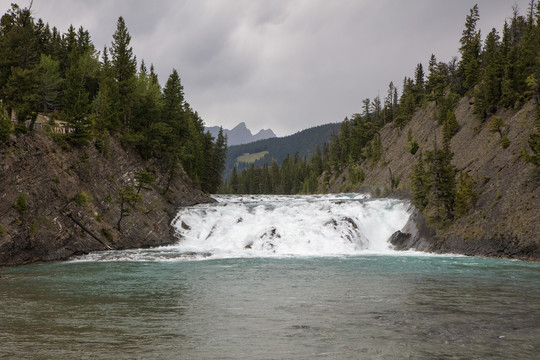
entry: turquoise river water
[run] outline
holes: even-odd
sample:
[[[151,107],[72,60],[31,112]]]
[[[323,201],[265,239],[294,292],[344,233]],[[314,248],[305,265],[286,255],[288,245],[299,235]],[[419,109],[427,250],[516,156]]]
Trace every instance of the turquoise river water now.
[[[342,254],[323,255],[327,247],[315,239],[304,243],[305,256],[289,244],[287,228],[274,219],[271,229],[263,229],[234,247],[229,245],[217,249],[219,241],[206,232],[200,239],[209,243],[196,249],[190,234],[182,235],[187,244],[157,249],[93,254],[72,261],[0,269],[0,359],[374,359],[540,359],[540,264],[520,261],[394,252],[361,245],[374,239],[358,218],[377,211],[400,212],[403,204],[394,202],[379,203],[363,199],[350,199],[367,212],[351,214],[341,225],[341,215],[333,212],[336,221],[330,223],[357,252],[342,249]],[[281,206],[276,199],[265,199],[266,205],[249,206],[246,212],[227,200],[213,207],[224,207],[249,224],[249,213],[267,218]],[[327,206],[341,206],[343,200],[316,199],[303,205],[287,203],[287,209],[296,206],[321,207],[321,214],[313,210],[311,219],[328,214]],[[207,218],[208,226],[217,232],[215,219],[224,216],[207,205],[190,209]],[[184,213],[177,223],[188,229],[195,225],[194,214]],[[350,240],[352,230],[358,230],[362,241]],[[293,220],[290,216],[281,220],[287,224]],[[234,230],[237,239],[244,230]],[[220,233],[218,238],[226,240],[226,234]]]

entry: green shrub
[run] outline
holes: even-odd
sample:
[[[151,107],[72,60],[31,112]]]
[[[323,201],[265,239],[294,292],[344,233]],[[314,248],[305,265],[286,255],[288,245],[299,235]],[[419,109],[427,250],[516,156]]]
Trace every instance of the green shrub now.
[[[504,135],[501,139],[501,144],[503,149],[505,149],[509,147],[510,143],[510,141],[506,135]]]
[[[109,230],[111,229],[103,228],[102,227],[101,231],[103,235],[109,242],[113,242],[114,240],[114,238],[112,232]]]
[[[74,202],[78,205],[83,207],[87,207],[89,204],[93,202],[93,200],[91,196],[87,193],[84,191],[82,191],[76,195],[75,196],[72,200]]]
[[[14,205],[13,206],[16,210],[20,212],[24,212],[29,209],[23,193],[19,193],[19,195]]]
[[[377,198],[381,196],[382,192],[380,188],[378,187],[374,187],[376,188],[372,188],[371,192],[371,196],[375,198]]]
[[[415,155],[419,148],[419,146],[418,142],[414,139],[409,145],[409,150],[412,155]]]
[[[468,173],[460,172],[458,180],[458,190],[456,196],[455,212],[458,217],[465,216],[468,212],[474,205],[478,198],[478,195],[475,189],[476,187],[476,182]]]
[[[69,151],[71,150],[71,146],[69,144],[66,140],[66,134],[59,134],[53,133],[52,132],[51,137],[56,144],[63,150],[65,151]]]
[[[18,134],[26,134],[28,132],[28,128],[23,124],[18,123],[18,124],[15,125],[15,133]]]

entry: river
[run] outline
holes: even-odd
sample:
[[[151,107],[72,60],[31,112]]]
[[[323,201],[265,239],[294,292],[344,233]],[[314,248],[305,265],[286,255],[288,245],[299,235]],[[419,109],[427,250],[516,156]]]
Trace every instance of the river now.
[[[177,245],[153,249],[94,253],[70,261],[0,269],[0,358],[63,359],[73,358],[90,359],[358,359],[471,359],[537,359],[540,352],[540,264],[529,262],[393,251],[385,240],[406,223],[409,209],[407,202],[387,199],[370,199],[362,195],[345,194],[336,196],[280,197],[218,197],[219,203],[182,209],[174,223],[181,239]]]

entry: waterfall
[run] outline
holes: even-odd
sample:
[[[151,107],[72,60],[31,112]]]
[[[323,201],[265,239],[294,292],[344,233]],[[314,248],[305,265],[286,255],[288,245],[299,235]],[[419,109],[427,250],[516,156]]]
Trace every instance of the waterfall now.
[[[218,203],[194,206],[181,210],[173,222],[178,235],[181,240],[176,247],[179,252],[205,254],[220,257],[319,256],[352,255],[364,252],[391,252],[391,247],[387,240],[394,232],[403,228],[409,217],[408,202],[390,199],[370,199],[367,195],[351,194],[339,195],[293,196],[217,196]]]
[[[158,248],[99,252],[83,256],[74,261],[174,261],[208,259],[310,256],[333,256],[390,253],[394,252],[387,240],[394,232],[403,228],[410,217],[408,201],[389,199],[374,199],[362,194],[335,194],[330,195],[280,196],[229,196],[225,195],[215,196],[217,203],[196,205],[181,209],[172,223],[179,240],[177,244]]]

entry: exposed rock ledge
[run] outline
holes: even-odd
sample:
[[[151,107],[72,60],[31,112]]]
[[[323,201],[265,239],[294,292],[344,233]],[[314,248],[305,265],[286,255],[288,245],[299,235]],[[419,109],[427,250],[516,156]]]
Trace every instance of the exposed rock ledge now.
[[[531,242],[527,244],[520,243],[517,239],[505,236],[491,237],[487,234],[482,237],[471,239],[466,239],[459,233],[452,233],[447,229],[437,232],[427,226],[424,215],[412,206],[412,213],[407,223],[403,229],[395,232],[388,240],[392,245],[395,250],[414,250],[438,253],[452,253],[473,256],[481,256],[520,259],[525,260],[540,261],[540,248],[537,243]]]
[[[64,150],[46,135],[37,132],[30,134],[11,138],[9,144],[0,144],[0,249],[0,266],[18,265],[42,261],[64,260],[72,256],[98,250],[149,247],[170,244],[176,241],[170,222],[180,207],[214,200],[198,190],[182,171],[168,184],[169,176],[164,172],[160,163],[155,161],[143,161],[135,152],[123,149],[118,140],[111,137],[78,149]],[[156,181],[148,190],[141,189],[142,199],[131,205],[124,205],[131,212],[121,221],[121,232],[117,228],[120,212],[118,190],[126,186],[135,184],[134,177],[136,173],[149,169]],[[24,198],[27,209],[15,206],[20,193]]]
[[[411,204],[412,211],[409,219],[404,228],[395,232],[390,238],[389,241],[393,246],[395,250],[408,250],[412,249],[420,251],[428,251],[432,250],[432,240],[434,237],[434,233],[427,225],[424,216],[415,208]]]

